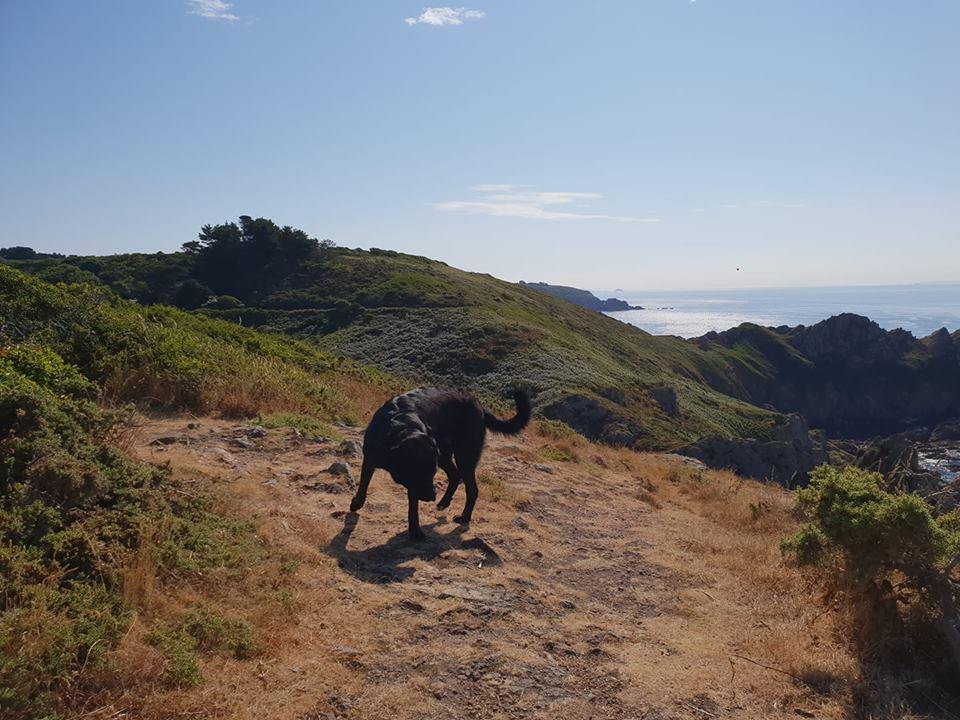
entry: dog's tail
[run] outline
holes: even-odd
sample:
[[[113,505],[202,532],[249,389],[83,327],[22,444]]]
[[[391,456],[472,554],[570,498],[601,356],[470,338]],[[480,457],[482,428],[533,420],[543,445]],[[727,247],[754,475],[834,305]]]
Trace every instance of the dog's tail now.
[[[531,413],[531,407],[529,395],[517,387],[513,392],[513,396],[516,407],[516,415],[508,420],[499,419],[488,410],[484,410],[485,426],[496,433],[511,435],[521,432],[529,422]]]

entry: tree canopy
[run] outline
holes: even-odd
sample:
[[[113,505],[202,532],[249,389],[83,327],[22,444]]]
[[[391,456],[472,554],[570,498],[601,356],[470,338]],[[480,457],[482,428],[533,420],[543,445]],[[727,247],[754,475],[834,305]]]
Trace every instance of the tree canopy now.
[[[248,304],[266,291],[273,288],[302,264],[318,257],[323,249],[333,246],[329,240],[319,241],[310,237],[304,231],[288,226],[281,227],[269,219],[241,216],[238,223],[230,222],[217,225],[203,225],[197,241],[185,243],[182,250],[195,257],[195,279],[217,295],[231,295]]]

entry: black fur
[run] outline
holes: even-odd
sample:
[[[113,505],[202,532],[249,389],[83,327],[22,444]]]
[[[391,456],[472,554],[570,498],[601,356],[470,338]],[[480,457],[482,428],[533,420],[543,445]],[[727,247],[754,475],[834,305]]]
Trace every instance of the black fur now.
[[[465,483],[467,498],[463,512],[454,520],[465,524],[470,522],[478,492],[475,474],[482,452],[487,429],[502,434],[516,434],[522,431],[529,421],[531,409],[528,395],[520,389],[513,391],[517,414],[509,420],[501,420],[485,409],[470,394],[433,388],[421,388],[395,397],[383,405],[374,415],[365,431],[363,449],[364,457],[359,486],[350,506],[352,513],[363,507],[371,478],[376,469],[386,469],[397,483],[407,488],[409,533],[414,541],[424,538],[419,523],[418,502],[436,500],[433,478],[439,466],[448,477],[448,486],[438,505],[439,510],[448,507],[461,480]]]

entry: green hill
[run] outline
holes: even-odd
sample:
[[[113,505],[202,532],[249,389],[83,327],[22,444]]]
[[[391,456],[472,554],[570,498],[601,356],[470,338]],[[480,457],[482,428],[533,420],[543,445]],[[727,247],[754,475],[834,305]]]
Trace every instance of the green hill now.
[[[292,270],[265,283],[254,276],[244,289],[231,277],[229,289],[240,295],[224,310],[208,300],[198,313],[258,328],[307,338],[326,351],[356,359],[412,382],[464,386],[489,396],[501,396],[517,381],[534,390],[536,405],[545,416],[564,421],[587,436],[607,442],[646,448],[671,448],[710,434],[741,437],[764,436],[776,415],[714,390],[713,383],[731,372],[722,351],[707,353],[678,338],[654,337],[634,327],[537,291],[420,257],[380,250],[363,251],[324,247],[301,258]],[[11,263],[46,279],[77,279],[76,273],[90,273],[93,279],[138,302],[174,302],[186,284],[201,281],[207,294],[220,296],[216,278],[203,275],[201,253],[27,259]]]
[[[459,385],[496,399],[517,381],[532,388],[538,411],[602,442],[646,449],[676,448],[708,435],[768,439],[779,412],[801,412],[813,426],[843,437],[867,436],[938,421],[960,413],[960,386],[956,342],[946,331],[919,341],[903,331],[886,332],[864,317],[841,315],[808,328],[763,328],[749,324],[692,341],[650,335],[634,327],[541,291],[538,286],[515,285],[483,274],[467,272],[430,259],[384,250],[349,250],[313,240],[299,230],[244,216],[238,222],[204,226],[197,241],[184,244],[184,252],[90,257],[37,256],[20,247],[0,253],[12,265],[45,279],[98,284],[142,305],[164,303],[198,311],[179,320],[202,315],[311,341],[297,346],[362,361],[410,383]],[[276,349],[287,346],[274,334]]]

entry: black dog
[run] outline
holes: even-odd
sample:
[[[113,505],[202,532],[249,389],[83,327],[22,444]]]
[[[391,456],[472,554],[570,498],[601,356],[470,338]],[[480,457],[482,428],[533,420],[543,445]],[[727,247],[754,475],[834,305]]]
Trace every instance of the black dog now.
[[[358,490],[351,503],[350,510],[355,513],[364,505],[369,484],[375,469],[387,469],[395,482],[407,488],[409,533],[412,540],[421,540],[424,536],[419,526],[418,501],[434,501],[437,495],[432,481],[439,465],[448,477],[448,487],[437,507],[442,510],[448,507],[461,480],[465,483],[467,496],[463,513],[455,518],[458,523],[469,524],[478,495],[475,473],[482,452],[487,429],[503,434],[518,434],[527,424],[530,417],[529,395],[518,389],[513,392],[517,411],[515,417],[509,420],[498,419],[469,394],[426,387],[392,398],[375,413],[364,434],[363,462]]]

